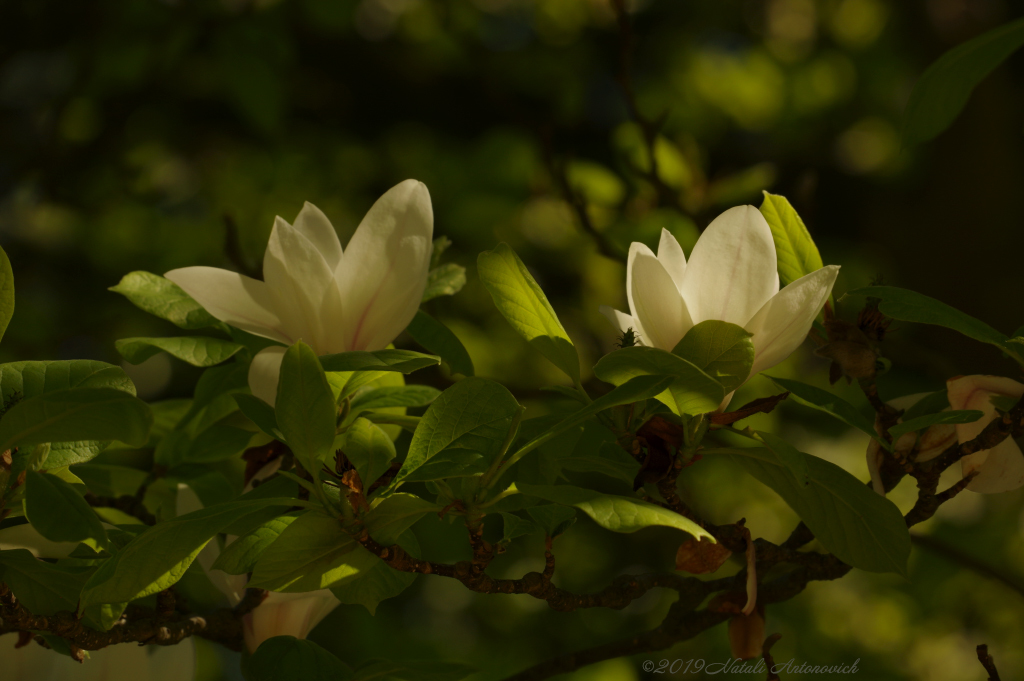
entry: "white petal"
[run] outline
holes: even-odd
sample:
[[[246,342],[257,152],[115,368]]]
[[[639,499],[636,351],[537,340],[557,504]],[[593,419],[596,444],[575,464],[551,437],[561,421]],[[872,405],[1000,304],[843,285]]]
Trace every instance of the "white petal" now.
[[[319,251],[332,271],[336,268],[342,257],[342,248],[336,232],[329,220],[319,208],[309,202],[305,202],[303,207],[293,223],[293,227],[310,241]]]
[[[288,635],[304,639],[321,620],[341,603],[330,591],[325,589],[311,592],[297,593],[286,593],[270,592],[265,600],[243,619],[245,641],[250,652],[254,652],[262,642],[275,636]]]
[[[682,290],[686,261],[685,255],[677,240],[668,230],[663,228],[661,234],[657,256],[664,266],[676,285],[677,289]]]
[[[227,324],[256,335],[291,344],[293,342],[284,329],[281,321],[276,312],[273,298],[265,283],[240,274],[212,267],[187,267],[167,272],[164,276],[184,290],[214,317]]]
[[[636,323],[632,316],[603,304],[599,310],[620,333],[624,333],[631,329],[638,335]]]
[[[967,475],[975,470],[980,472],[966,487],[973,492],[990,494],[1014,490],[1024,485],[1024,455],[1014,440],[1008,438],[989,450],[965,457],[961,460],[963,476]],[[984,457],[979,464],[975,458],[984,453]]]
[[[432,250],[433,218],[430,197],[425,184],[412,180],[407,180],[392,188],[376,202],[364,218],[350,241],[336,273],[342,297],[346,350],[379,350],[385,347],[406,328],[419,307],[426,284]]]
[[[672,279],[660,261],[645,248],[636,252],[631,260],[631,304],[634,320],[638,322],[645,344],[665,350],[671,351],[693,325],[685,303]]]
[[[947,382],[947,393],[951,408],[955,410],[970,409],[983,411],[984,417],[972,423],[956,425],[957,438],[961,443],[973,439],[999,415],[989,400],[993,394],[1018,398],[1024,395],[1024,384],[1005,377],[975,375],[956,378]],[[1013,439],[1006,439],[995,447],[968,455],[960,459],[963,476],[978,470],[978,474],[968,485],[967,489],[980,493],[997,493],[1012,490],[1024,485],[1024,456]]]
[[[55,542],[45,538],[29,522],[0,530],[0,550],[27,549],[37,558],[65,558],[78,546],[78,542]]]
[[[644,244],[639,242],[633,242],[630,247],[627,260],[626,287],[627,300],[631,313],[629,316],[632,320],[634,324],[634,330],[641,338],[647,338],[643,331],[641,320],[636,315],[636,307],[634,303],[634,293],[633,282],[634,264],[638,256],[655,257],[653,252]],[[650,345],[649,339],[645,344]]]
[[[695,245],[685,272],[682,293],[694,322],[716,319],[743,325],[778,291],[778,282],[776,252],[769,226],[759,211],[752,206],[738,206],[725,211],[708,226]]]
[[[321,322],[322,307],[329,288],[334,285],[333,272],[316,246],[307,238],[279,216],[275,222],[264,258],[263,267],[264,279],[274,301],[275,309],[289,335],[296,340],[301,339],[318,349],[324,345],[324,326]]]
[[[784,288],[767,302],[743,327],[752,334],[755,347],[755,360],[750,376],[754,375],[779,363],[788,357],[805,339],[815,318],[829,295],[839,270],[838,266],[830,265],[802,277]]]
[[[262,350],[253,358],[248,375],[248,381],[252,394],[273,406],[275,405],[282,361],[287,348],[279,346],[272,346]]]

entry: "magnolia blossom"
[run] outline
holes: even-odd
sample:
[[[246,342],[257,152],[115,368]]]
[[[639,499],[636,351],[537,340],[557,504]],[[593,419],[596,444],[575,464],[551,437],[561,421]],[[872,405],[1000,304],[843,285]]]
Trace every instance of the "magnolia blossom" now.
[[[330,590],[324,589],[310,592],[294,593],[269,592],[264,601],[243,618],[243,630],[246,646],[250,653],[255,652],[262,642],[275,636],[288,635],[304,639],[320,621],[341,604]],[[197,559],[211,581],[228,599],[232,606],[237,605],[245,595],[247,579],[245,575],[231,575],[211,567],[221,552],[217,542],[212,540],[200,553]],[[179,483],[177,499],[177,514],[182,515],[202,508],[202,504],[191,488]],[[254,481],[264,480],[274,474],[280,466],[280,459],[267,463],[254,477]],[[236,537],[228,537],[227,543],[234,541]],[[250,490],[253,485],[251,481],[245,491]]]
[[[371,351],[383,349],[406,328],[418,309],[425,289],[432,251],[433,217],[429,193],[423,183],[408,179],[388,191],[371,207],[344,250],[330,221],[318,208],[307,202],[292,225],[277,216],[264,257],[262,282],[231,271],[208,267],[190,267],[171,271],[164,275],[188,293],[214,317],[241,330],[288,345],[303,340],[320,355],[356,350]],[[274,345],[259,352],[252,362],[248,380],[253,393],[273,405],[285,347]]]
[[[140,646],[129,643],[114,645],[91,653],[83,663],[76,662],[69,657],[44,648],[33,641],[20,648],[15,648],[18,636],[0,636],[0,677],[6,681],[120,681],[129,678],[133,681],[180,681],[194,678],[196,662],[194,645],[190,638],[174,646]],[[37,557],[48,558],[62,558],[67,556],[78,544],[53,542],[43,538],[29,523],[0,530],[0,550],[27,549]]]
[[[962,443],[974,438],[991,422],[999,417],[990,399],[996,395],[1018,399],[1024,394],[1024,385],[1009,378],[983,375],[970,375],[947,380],[947,393],[951,410],[978,410],[984,413],[982,418],[972,423],[959,424],[955,426],[958,440]],[[968,483],[967,489],[981,493],[995,493],[1013,490],[1024,485],[1024,456],[1016,442],[1009,436],[994,447],[964,456],[961,460],[962,472],[964,476],[977,472],[976,476]]]
[[[657,255],[642,243],[634,242],[629,250],[626,286],[630,315],[604,306],[601,311],[622,331],[633,329],[642,344],[670,351],[694,325],[707,320],[720,320],[739,325],[752,334],[756,353],[750,376],[780,363],[793,352],[805,338],[814,319],[829,295],[839,270],[839,266],[826,266],[791,283],[780,291],[776,251],[770,228],[761,213],[752,206],[739,206],[727,210],[712,222],[697,241],[688,263],[678,241],[663,228]]]
[[[956,441],[956,430],[952,424],[937,424],[929,427],[920,434],[920,440],[917,432],[903,433],[894,444],[894,449],[899,458],[906,460],[911,452],[916,447],[917,452],[914,461],[925,462],[935,458]],[[885,496],[885,490],[880,474],[880,469],[886,454],[878,439],[874,438],[869,441],[866,456],[867,464],[873,488],[878,494]],[[929,393],[921,393],[894,399],[886,404],[897,410],[906,411]],[[875,428],[881,438],[881,420],[876,416]],[[900,418],[897,422],[902,423],[904,419]]]

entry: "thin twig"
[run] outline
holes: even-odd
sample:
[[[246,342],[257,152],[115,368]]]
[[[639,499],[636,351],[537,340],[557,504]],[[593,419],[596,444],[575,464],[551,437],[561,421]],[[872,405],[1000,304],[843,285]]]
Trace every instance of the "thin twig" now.
[[[986,644],[981,644],[977,646],[976,650],[979,661],[989,675],[989,681],[1001,681],[999,674],[995,666],[994,660],[988,652],[988,648]]]

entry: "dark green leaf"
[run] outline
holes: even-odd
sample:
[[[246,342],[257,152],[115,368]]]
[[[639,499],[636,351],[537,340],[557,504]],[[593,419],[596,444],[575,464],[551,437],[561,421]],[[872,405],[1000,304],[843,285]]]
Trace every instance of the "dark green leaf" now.
[[[706,537],[714,541],[713,537],[697,524],[685,517],[656,505],[634,498],[603,494],[595,491],[567,485],[555,485],[551,486],[518,484],[517,488],[524,494],[537,497],[558,504],[574,507],[584,512],[603,528],[616,532],[629,533],[651,526],[663,526],[676,528],[688,533],[697,538]]]
[[[368,489],[389,467],[396,454],[393,441],[376,425],[364,418],[357,418],[346,432],[343,448],[344,454],[356,469],[362,482],[364,489]]]
[[[336,657],[312,641],[283,635],[270,638],[262,642],[254,654],[243,658],[242,669],[246,681],[345,681],[352,677],[351,669]]]
[[[395,570],[383,561],[378,561],[354,577],[330,588],[341,603],[365,606],[370,614],[374,615],[377,607],[381,601],[398,596],[416,581],[417,574]],[[412,531],[406,531],[395,542],[411,555],[419,556],[421,552],[419,544]]]
[[[207,369],[200,377],[196,385],[192,402],[188,410],[176,427],[182,428],[189,423],[206,408],[223,396],[243,391],[248,389],[248,366],[244,364],[234,363]]]
[[[673,353],[688,361],[708,375],[718,380],[726,393],[732,392],[748,378],[754,360],[755,350],[750,333],[737,325],[718,320],[707,320],[692,327],[673,349]]]
[[[576,522],[576,509],[570,506],[564,506],[556,504],[547,504],[527,508],[527,512],[535,522],[530,525],[543,529],[547,536],[553,538],[559,536],[565,532]],[[506,535],[508,528],[506,526]]]
[[[72,485],[55,476],[27,470],[25,484],[25,515],[33,526],[43,537],[55,542],[82,542],[90,538],[97,547],[106,549],[108,542],[107,535],[97,515],[85,500]]]
[[[398,407],[421,407],[429,405],[442,392],[437,389],[429,386],[419,385],[407,385],[403,386],[391,386],[373,389],[361,393],[353,399],[351,407],[353,412],[360,410],[371,410]]]
[[[405,481],[423,481],[483,473],[500,451],[520,407],[509,391],[498,383],[477,377],[468,377],[445,390],[431,405],[423,417],[413,436],[406,459],[395,480],[395,484]]]
[[[173,323],[181,328],[194,329],[213,327],[227,331],[227,327],[213,317],[177,285],[163,277],[144,271],[135,271],[124,276],[120,282],[109,290],[122,294],[142,310]]]
[[[286,351],[281,367],[276,403],[276,415],[279,428],[284,435],[287,443],[307,471],[315,471],[319,467],[318,460],[332,451],[336,432],[337,410],[333,394],[316,355],[311,347],[300,341]]]
[[[252,395],[244,393],[236,393],[233,397],[241,412],[254,423],[265,433],[276,439],[283,439],[283,435],[279,431],[274,410],[271,406],[261,399]]]
[[[922,416],[939,412],[950,407],[947,393],[945,389],[928,394],[923,397],[907,409],[902,416],[903,420],[908,421]]]
[[[755,431],[757,435],[782,465],[786,467],[800,485],[805,485],[809,483],[809,474],[805,455],[780,437],[766,431]]]
[[[428,513],[436,513],[441,509],[438,505],[414,495],[405,493],[397,493],[373,502],[371,511],[366,514],[364,521],[373,539],[384,545],[395,543],[405,532]]]
[[[71,388],[39,395],[19,402],[5,413],[0,423],[0,451],[17,445],[22,447],[49,442],[67,442],[89,440],[119,440],[139,447],[146,443],[152,419],[148,406],[132,395],[112,388]]]
[[[1024,20],[1018,20],[995,28],[946,52],[927,69],[917,81],[912,91],[904,114],[903,135],[904,145],[914,145],[931,139],[947,128],[956,118],[968,100],[975,86],[1024,43]]]
[[[501,243],[494,250],[481,253],[478,258],[478,273],[498,309],[514,328],[532,346],[571,378],[576,385],[580,380],[579,358],[575,348],[544,293],[517,254],[506,243]]]
[[[49,616],[61,611],[72,611],[76,609],[80,593],[89,576],[91,569],[85,568],[62,568],[37,559],[28,550],[22,549],[0,550],[0,575],[18,599],[34,616]]]
[[[360,665],[355,671],[352,678],[353,681],[460,681],[476,671],[474,668],[458,663],[448,663],[431,660],[398,661],[394,660],[371,660]]]
[[[183,452],[183,456],[180,463],[211,463],[231,458],[243,452],[249,445],[254,433],[243,429],[217,424],[204,430],[191,440]]]
[[[0,338],[2,338],[13,315],[15,307],[15,294],[13,270],[6,252],[0,247]]]
[[[116,350],[131,364],[138,364],[163,351],[179,359],[195,366],[206,367],[222,363],[243,349],[242,345],[219,339],[199,336],[193,337],[150,338],[128,338],[115,341]]]
[[[474,375],[474,368],[470,355],[456,335],[443,324],[419,309],[406,330],[416,343],[428,350],[440,356],[442,360],[448,364],[452,372],[469,376]]]
[[[407,350],[391,349],[387,349],[371,352],[355,351],[326,355],[319,359],[324,371],[335,372],[364,371],[394,371],[404,373],[408,373],[441,363],[439,357]]]
[[[501,541],[505,543],[511,542],[514,538],[532,533],[538,529],[538,525],[535,523],[510,513],[501,512],[500,514],[503,520],[503,537]],[[571,508],[573,517],[576,511]],[[564,509],[566,507],[557,507]]]
[[[896,506],[841,468],[820,458],[804,454],[807,466],[809,484],[800,484],[790,470],[770,449],[756,447],[719,450],[757,479],[778,493],[799,516],[825,548],[850,565],[873,572],[895,572],[904,576],[911,546],[909,533],[902,515]]]
[[[668,376],[674,379],[665,393],[659,395],[658,399],[664,402],[677,414],[700,414],[716,411],[724,398],[725,392],[721,383],[687,360],[668,352],[653,347],[635,346],[615,350],[599,360],[594,369],[595,374],[602,380],[619,386],[636,376]]]
[[[851,404],[842,398],[826,390],[796,380],[767,377],[785,390],[789,391],[791,395],[803,404],[807,405],[830,414],[851,426],[855,427],[875,438],[877,434],[871,421],[863,415]]]
[[[803,221],[785,196],[771,194],[764,190],[764,197],[760,210],[771,230],[776,250],[780,283],[785,286],[802,277],[823,267],[821,256]]]
[[[953,411],[945,411],[933,414],[929,414],[908,420],[904,420],[900,423],[889,428],[889,432],[894,440],[906,433],[925,429],[933,425],[970,423],[978,420],[984,416],[983,412],[975,410],[957,410]]]
[[[465,267],[452,263],[447,263],[431,269],[428,275],[427,285],[424,291],[422,302],[426,302],[440,296],[449,296],[458,293],[464,286],[466,282]]]

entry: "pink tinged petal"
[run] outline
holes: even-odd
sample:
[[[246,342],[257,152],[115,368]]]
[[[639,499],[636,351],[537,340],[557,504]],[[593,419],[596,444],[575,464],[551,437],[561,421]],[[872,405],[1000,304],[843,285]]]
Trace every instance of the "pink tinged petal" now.
[[[316,246],[305,236],[278,216],[273,228],[263,262],[264,279],[273,299],[276,311],[289,335],[295,340],[302,339],[318,350],[325,342],[323,326],[320,322],[323,302],[329,288],[334,285],[333,272]]]
[[[272,406],[275,405],[282,361],[287,348],[279,346],[272,346],[262,350],[254,357],[249,369],[248,380],[250,388],[253,395],[263,400]]]
[[[1024,394],[1024,384],[1005,377],[974,375],[953,379],[947,382],[947,395],[953,410],[970,409],[982,411],[984,416],[976,422],[956,425],[957,436],[960,443],[973,439],[999,415],[990,401],[990,396],[997,395],[1019,398]],[[980,493],[996,493],[1013,490],[1024,485],[1024,456],[1015,442],[1008,438],[995,447],[968,455],[961,459],[962,473],[965,477],[973,472],[979,473],[968,484],[967,489]]]
[[[432,250],[433,218],[430,196],[424,183],[408,179],[392,188],[376,202],[364,218],[349,243],[336,273],[342,298],[346,349],[375,351],[385,347],[406,328],[419,307],[426,284]]]
[[[341,603],[328,589],[299,593],[284,593],[270,592],[265,600],[243,619],[243,632],[248,650],[253,653],[262,642],[275,636],[287,635],[304,639],[321,620]]]
[[[676,239],[668,230],[663,228],[661,234],[657,256],[673,280],[677,288],[682,291],[683,277],[686,267],[686,260],[684,252]]]
[[[168,271],[164,276],[184,290],[215,318],[239,329],[263,337],[291,344],[291,340],[275,310],[274,299],[265,283],[240,274],[212,267],[189,267]]]
[[[776,251],[769,226],[759,211],[752,206],[738,206],[724,212],[710,224],[698,240],[687,265],[682,288],[682,294],[695,323],[716,319],[744,326],[768,300],[778,292],[778,281]]]
[[[830,294],[839,270],[838,266],[830,265],[804,276],[788,285],[763,305],[759,311],[744,325],[745,329],[754,334],[755,360],[750,375],[753,376],[785,360],[805,339],[815,318]]]
[[[693,325],[684,300],[662,263],[644,246],[631,255],[631,298],[630,302],[634,320],[638,322],[645,343],[670,352]]]
[[[320,209],[307,201],[293,223],[294,229],[305,237],[317,248],[332,271],[337,267],[342,257],[342,248],[337,233],[328,219]]]

